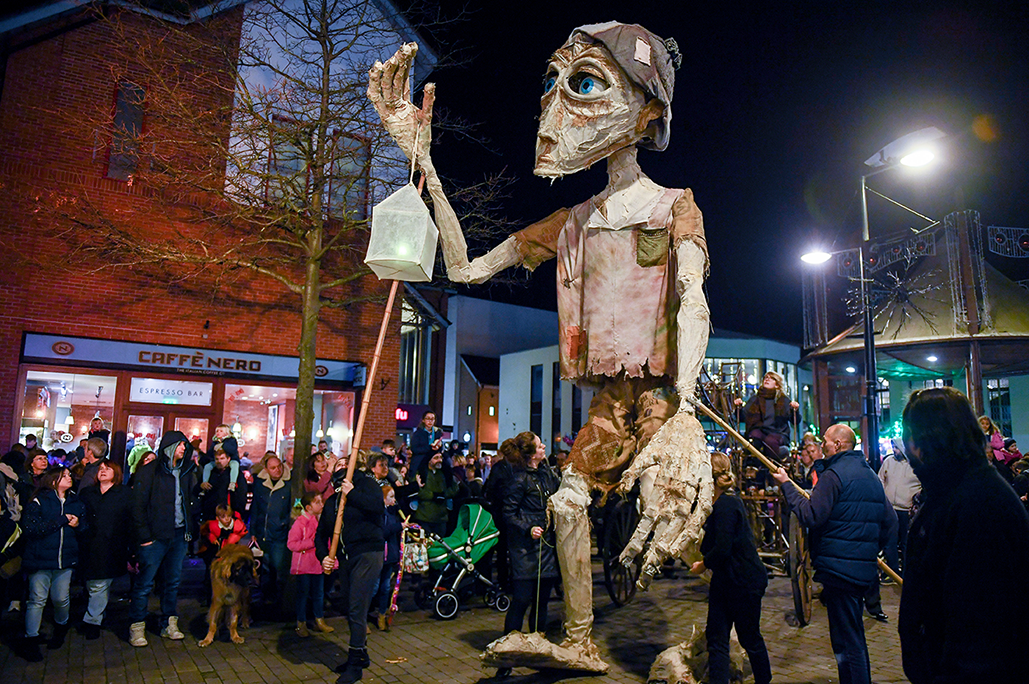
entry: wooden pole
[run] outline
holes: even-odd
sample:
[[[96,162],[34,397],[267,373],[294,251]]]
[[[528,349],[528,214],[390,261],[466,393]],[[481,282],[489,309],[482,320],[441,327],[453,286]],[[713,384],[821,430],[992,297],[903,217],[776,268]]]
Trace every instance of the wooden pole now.
[[[366,418],[369,410],[371,396],[380,358],[400,280],[393,280],[391,286],[374,353],[372,363],[366,381],[364,394],[347,467],[346,480],[352,482]],[[335,558],[337,554],[342,526],[344,509],[346,501],[345,496],[340,492],[332,540],[329,549],[328,558]]]
[[[739,443],[743,446],[771,472],[776,472],[780,467],[764,455],[743,436],[723,419],[696,398],[687,395],[686,400],[692,405],[725,430]],[[876,558],[880,568],[900,586],[903,586],[903,579],[881,559]],[[791,479],[787,479],[805,498],[810,499],[810,494]]]

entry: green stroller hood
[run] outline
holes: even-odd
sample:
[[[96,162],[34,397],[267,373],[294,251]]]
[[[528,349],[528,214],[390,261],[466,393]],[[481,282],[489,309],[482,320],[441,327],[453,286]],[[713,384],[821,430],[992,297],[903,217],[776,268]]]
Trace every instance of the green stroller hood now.
[[[499,534],[491,514],[478,504],[471,503],[463,506],[459,511],[456,529],[441,542],[433,542],[428,549],[429,566],[435,569],[442,568],[451,557],[451,549],[455,556],[475,564],[497,543]]]

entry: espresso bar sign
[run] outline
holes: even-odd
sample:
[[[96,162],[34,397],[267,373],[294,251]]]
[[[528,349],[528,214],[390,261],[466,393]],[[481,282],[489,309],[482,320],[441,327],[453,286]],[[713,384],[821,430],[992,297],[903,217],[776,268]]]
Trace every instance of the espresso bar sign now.
[[[141,378],[135,377],[131,378],[129,402],[171,404],[194,406],[211,406],[213,383],[168,380],[153,378]]]
[[[139,364],[163,367],[231,371],[239,371],[257,373],[261,371],[261,361],[254,359],[236,358],[229,355],[206,355],[201,351],[190,353],[177,353],[146,350],[139,350],[138,359]]]

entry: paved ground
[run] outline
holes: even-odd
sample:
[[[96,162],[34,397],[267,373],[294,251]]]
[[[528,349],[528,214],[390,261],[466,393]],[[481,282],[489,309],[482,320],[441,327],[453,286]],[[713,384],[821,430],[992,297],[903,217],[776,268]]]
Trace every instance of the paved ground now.
[[[194,566],[181,603],[182,626],[188,637],[183,643],[160,639],[151,624],[148,648],[134,648],[127,643],[127,609],[124,600],[112,606],[105,621],[115,626],[97,641],[86,641],[74,630],[61,650],[47,651],[45,661],[30,665],[11,651],[21,625],[21,613],[6,614],[0,624],[0,682],[157,683],[200,684],[270,682],[335,682],[332,668],[345,657],[347,630],[345,621],[329,611],[329,623],[337,628],[332,635],[298,639],[289,623],[260,620],[244,634],[247,643],[236,646],[223,632],[212,646],[201,650],[196,641],[206,633],[205,612],[198,602],[199,589]],[[651,662],[660,651],[688,637],[693,624],[702,629],[706,614],[706,586],[680,569],[670,578],[661,579],[626,607],[616,609],[608,599],[599,574],[595,588],[596,642],[612,670],[603,677],[580,677],[558,672],[538,673],[517,668],[509,683],[576,681],[589,682],[645,682]],[[371,632],[369,645],[372,667],[365,672],[364,682],[492,682],[493,670],[482,670],[477,657],[485,645],[500,635],[503,617],[472,598],[453,621],[441,622],[414,607],[409,591],[402,594],[402,611],[389,633]],[[773,579],[763,604],[762,628],[769,650],[776,683],[823,684],[837,681],[835,665],[829,646],[825,609],[817,603],[810,626],[795,628],[788,579]],[[874,681],[883,684],[903,681],[895,619],[900,591],[895,587],[883,587],[883,605],[891,619],[888,625],[865,619]],[[561,603],[551,602],[550,638],[559,638]],[[84,607],[73,603],[73,622],[80,617]],[[44,634],[50,631],[49,611],[44,619]]]

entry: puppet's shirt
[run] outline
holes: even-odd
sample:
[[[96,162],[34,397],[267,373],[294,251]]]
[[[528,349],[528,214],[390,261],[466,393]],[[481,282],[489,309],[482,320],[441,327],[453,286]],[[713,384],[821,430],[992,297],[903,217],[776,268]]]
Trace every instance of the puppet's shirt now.
[[[655,194],[638,221],[616,230],[608,226],[594,199],[557,213],[515,234],[523,265],[532,269],[546,259],[556,257],[561,373],[563,378],[572,381],[594,377],[638,377],[674,375],[676,368],[676,334],[675,319],[679,303],[675,290],[674,245],[685,238],[694,241],[706,252],[702,220],[689,190],[666,189]]]

